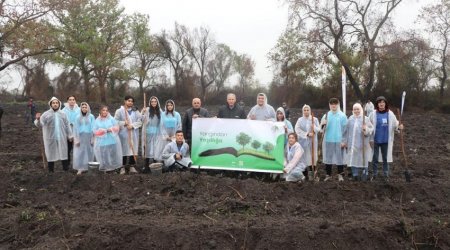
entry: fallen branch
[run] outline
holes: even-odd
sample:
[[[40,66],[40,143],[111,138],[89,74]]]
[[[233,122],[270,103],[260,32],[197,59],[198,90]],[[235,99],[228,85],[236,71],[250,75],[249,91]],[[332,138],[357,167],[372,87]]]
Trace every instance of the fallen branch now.
[[[213,221],[214,222],[218,222],[218,221],[210,217],[204,213],[203,212],[203,216],[204,216],[209,219]]]
[[[227,186],[236,192],[241,199],[245,199],[240,193],[239,191],[231,186]]]

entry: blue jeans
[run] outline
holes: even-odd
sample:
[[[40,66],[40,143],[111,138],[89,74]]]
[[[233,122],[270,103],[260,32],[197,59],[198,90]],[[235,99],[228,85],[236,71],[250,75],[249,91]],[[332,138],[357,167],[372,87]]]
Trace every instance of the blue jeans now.
[[[383,143],[377,144],[379,143],[374,143],[374,152],[372,162],[373,172],[373,176],[377,176],[378,172],[378,165],[377,167],[379,155],[379,150],[381,150],[381,152],[383,163],[383,172],[385,177],[388,177],[389,175],[389,166],[387,160],[388,143]]]

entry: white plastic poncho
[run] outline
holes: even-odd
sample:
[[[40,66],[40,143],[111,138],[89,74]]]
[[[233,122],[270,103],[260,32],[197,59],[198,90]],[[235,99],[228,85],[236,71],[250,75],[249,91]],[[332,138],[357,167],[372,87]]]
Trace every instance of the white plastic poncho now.
[[[131,109],[126,110],[124,106],[121,106],[121,108],[117,109],[114,117],[118,122],[120,129],[119,135],[121,143],[122,149],[122,156],[133,156],[133,150],[137,156],[139,145],[139,129],[142,125],[141,119],[141,115],[139,111]],[[134,127],[130,130],[124,126],[126,121]],[[131,147],[129,139],[129,135],[131,135],[131,143],[133,147]]]
[[[367,117],[370,117],[371,115],[374,111],[374,104],[370,101],[369,101],[365,104],[364,109],[365,112]]]
[[[393,160],[392,154],[393,150],[394,138],[394,132],[398,130],[399,123],[395,115],[392,111],[389,110],[388,122],[389,126],[389,136],[388,145],[387,162],[391,163]],[[376,131],[376,123],[377,119],[376,117],[377,111],[374,111],[370,117],[369,118],[369,119],[373,125],[374,129],[371,138],[371,142],[373,142]],[[382,156],[380,151],[378,161],[382,163]],[[370,160],[371,162],[372,160],[372,156]]]
[[[315,134],[313,138],[307,136],[308,133],[312,132],[312,116],[310,115],[308,116],[303,116],[298,119],[295,125],[295,131],[298,136],[299,140],[299,144],[301,145],[304,150],[305,160],[307,166],[312,166],[312,140],[314,140],[314,165],[317,166],[318,154],[318,139],[317,135],[320,131],[320,127],[318,119],[314,116],[314,130]],[[303,109],[308,108],[311,110],[308,105],[304,105]]]
[[[150,114],[150,103],[152,99],[156,99],[158,103],[158,108],[160,107],[158,98],[152,96],[149,100],[149,106],[144,111],[142,115],[143,132],[142,135],[142,148],[145,140],[145,158],[152,158],[157,161],[162,161],[162,153],[166,144],[166,141],[162,133],[162,123],[156,114],[151,117]],[[161,119],[163,113],[160,109]]]
[[[94,146],[94,153],[97,161],[100,163],[99,170],[104,171],[109,171],[117,169],[122,167],[122,148],[120,140],[118,135],[119,129],[118,123],[113,117],[108,114],[108,116],[104,118],[100,116],[95,120],[93,128],[94,133],[95,137]],[[109,128],[110,132],[107,132]]]
[[[42,114],[39,120],[35,120],[35,126],[42,127],[43,133],[43,137],[45,150],[45,154],[48,162],[54,162],[60,160],[68,160],[68,149],[67,140],[72,138],[72,132],[66,115],[61,109],[61,102],[56,97],[52,97],[48,103],[51,108]],[[57,100],[60,104],[59,109],[55,111],[52,109],[51,104],[52,100]]]
[[[300,144],[297,142],[291,146],[287,145],[285,151],[285,156],[284,169],[286,173],[282,176],[287,180],[285,181],[298,181],[302,179],[303,179],[303,173],[302,173],[305,169],[306,167],[304,155],[304,151]]]
[[[263,93],[259,93],[258,95],[262,94],[265,98],[265,102],[264,105],[260,106],[257,104],[254,106],[252,108],[249,112],[247,116],[247,120],[248,118],[249,120],[252,115],[255,115],[257,121],[258,120],[266,121],[267,120],[276,121],[276,113],[274,109],[271,105],[268,104],[267,96]]]
[[[329,111],[322,117],[321,122],[326,119],[327,123],[325,127],[324,135],[324,139],[322,145],[323,159],[323,163],[326,164],[345,165],[345,157],[346,152],[341,146],[342,141],[346,126],[347,122],[347,118],[344,113],[340,109],[338,105],[338,110],[335,112]]]
[[[80,112],[80,110],[79,106],[75,103],[74,107],[72,109],[68,103],[64,103],[64,108],[61,110],[65,112],[70,125],[73,127],[75,122],[76,118]]]
[[[174,140],[176,131],[178,130],[182,130],[182,124],[181,117],[179,113],[175,111],[175,104],[173,100],[168,100],[165,105],[167,110],[167,103],[171,102],[173,105],[173,111],[174,112],[170,113],[166,110],[166,111],[162,113],[161,119],[162,125],[161,132],[163,137],[166,140],[165,145]]]
[[[76,117],[74,121],[73,128],[74,137],[73,160],[73,168],[77,170],[88,170],[88,163],[94,160],[94,154],[93,145],[94,139],[93,132],[93,128],[95,121],[95,117],[91,113],[90,106],[86,102],[82,102],[80,106],[87,105],[88,109],[87,113],[84,116],[79,108],[79,113]]]
[[[192,162],[190,158],[189,151],[189,145],[186,143],[184,141],[182,145],[179,149],[175,141],[173,141],[168,144],[165,147],[162,154],[162,159],[163,157],[165,167],[169,167],[173,165],[176,162],[181,165],[185,167],[188,167]],[[174,157],[176,153],[180,153],[182,155],[182,159],[180,160],[175,160],[175,157]]]
[[[371,159],[373,155],[372,150],[370,146],[370,136],[373,131],[373,126],[371,122],[368,117],[364,117],[364,121],[363,120],[362,112],[362,108],[360,104],[355,104],[352,108],[360,108],[360,115],[356,116],[354,111],[352,116],[349,117],[344,135],[343,141],[347,146],[347,165],[351,167],[368,168],[368,163]],[[362,127],[363,123],[364,122],[366,126],[366,130],[363,135]],[[363,157],[363,140],[364,142],[364,160]]]
[[[283,121],[285,124],[287,128],[286,137],[287,138],[287,135],[294,132],[294,129],[291,122],[287,119],[286,118],[285,111],[283,107],[278,107],[280,108],[277,108],[276,112],[281,112],[283,115],[284,120]],[[287,140],[286,138],[286,142]]]

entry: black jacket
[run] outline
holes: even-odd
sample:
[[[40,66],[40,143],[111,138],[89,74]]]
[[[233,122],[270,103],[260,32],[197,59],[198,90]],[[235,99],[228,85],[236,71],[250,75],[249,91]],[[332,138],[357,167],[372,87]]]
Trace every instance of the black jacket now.
[[[220,107],[217,117],[219,118],[223,118],[242,119],[246,119],[247,117],[245,112],[243,108],[238,105],[234,105],[234,106],[231,110],[228,105],[222,105],[224,106]]]
[[[208,113],[207,109],[203,108],[198,109],[200,110],[194,110],[192,107],[185,112],[182,123],[182,127],[184,136],[186,140],[191,141],[192,133],[192,116],[195,114],[199,115],[199,117],[209,117],[209,113]]]

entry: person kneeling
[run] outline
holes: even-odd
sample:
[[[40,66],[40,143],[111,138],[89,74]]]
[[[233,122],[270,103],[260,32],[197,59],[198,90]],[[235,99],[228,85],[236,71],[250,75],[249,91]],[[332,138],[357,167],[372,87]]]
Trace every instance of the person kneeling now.
[[[288,136],[288,144],[286,147],[286,155],[284,167],[284,178],[288,181],[295,182],[300,181],[304,181],[305,177],[302,172],[304,171],[306,167],[305,160],[303,156],[304,151],[300,144],[297,142],[298,138],[296,133],[290,133]]]
[[[184,136],[182,131],[178,130],[176,133],[176,137],[175,141],[173,141],[166,145],[163,151],[162,157],[164,161],[164,171],[166,172],[170,171],[171,172],[177,169],[182,170],[190,168],[192,162],[190,158],[189,151],[189,145],[184,142]]]

